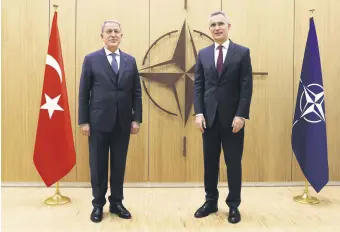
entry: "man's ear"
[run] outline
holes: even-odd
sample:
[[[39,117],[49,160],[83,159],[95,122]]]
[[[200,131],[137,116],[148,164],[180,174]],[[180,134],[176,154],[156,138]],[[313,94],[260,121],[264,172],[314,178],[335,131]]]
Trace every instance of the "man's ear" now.
[[[103,34],[101,32],[100,36],[103,40]]]

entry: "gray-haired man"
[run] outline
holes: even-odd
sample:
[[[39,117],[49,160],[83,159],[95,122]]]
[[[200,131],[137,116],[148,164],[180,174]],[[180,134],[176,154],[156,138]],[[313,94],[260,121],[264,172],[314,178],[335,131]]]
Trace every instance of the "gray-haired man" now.
[[[79,88],[79,123],[81,131],[84,135],[89,137],[89,145],[91,180],[92,190],[94,198],[92,202],[94,208],[90,217],[93,222],[101,222],[103,215],[103,207],[106,202],[105,196],[107,191],[108,181],[108,155],[110,150],[110,181],[111,195],[109,196],[110,208],[110,212],[118,215],[119,217],[127,219],[131,218],[131,213],[122,205],[123,195],[123,185],[130,134],[137,134],[139,130],[139,125],[142,121],[142,100],[140,80],[135,58],[123,52],[118,48],[123,36],[120,23],[114,20],[104,21],[102,26],[101,37],[104,43],[104,48],[89,54],[85,58],[83,64]]]

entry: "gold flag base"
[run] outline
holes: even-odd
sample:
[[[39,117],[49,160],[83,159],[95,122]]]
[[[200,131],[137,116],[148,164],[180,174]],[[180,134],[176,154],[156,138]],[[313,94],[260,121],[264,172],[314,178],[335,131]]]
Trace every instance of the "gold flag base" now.
[[[43,202],[47,205],[61,205],[66,204],[70,202],[70,198],[65,196],[63,196],[59,194],[55,194],[54,196],[48,198]]]
[[[306,204],[317,204],[321,202],[317,199],[318,198],[313,197],[308,194],[304,193],[303,195],[294,197],[294,201],[299,203]]]
[[[56,191],[54,195],[54,196],[48,198],[43,202],[47,205],[54,205],[52,206],[59,205],[63,205],[68,203],[72,200],[70,198],[66,196],[62,196],[60,193],[59,188],[59,182],[57,182],[56,185]]]
[[[305,184],[305,189],[303,194],[298,196],[296,196],[293,198],[295,202],[301,203],[304,204],[317,204],[321,202],[316,198],[311,196],[310,196],[308,188],[308,183],[306,179]]]

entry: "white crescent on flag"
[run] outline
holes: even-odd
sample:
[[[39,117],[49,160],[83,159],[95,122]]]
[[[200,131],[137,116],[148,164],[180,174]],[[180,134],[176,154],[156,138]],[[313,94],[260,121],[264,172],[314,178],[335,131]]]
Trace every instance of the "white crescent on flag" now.
[[[55,69],[59,76],[61,82],[62,84],[62,74],[60,66],[56,60],[51,55],[47,54],[46,60],[46,64],[50,66]]]

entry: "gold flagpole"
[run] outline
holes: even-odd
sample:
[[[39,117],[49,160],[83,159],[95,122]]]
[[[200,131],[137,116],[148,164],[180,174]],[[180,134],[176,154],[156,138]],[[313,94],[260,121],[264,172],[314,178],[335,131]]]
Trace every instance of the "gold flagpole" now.
[[[57,182],[56,185],[56,190],[54,196],[48,198],[43,202],[47,205],[61,205],[69,203],[71,201],[69,197],[65,196],[62,196],[60,193],[59,186],[59,182]]]
[[[61,205],[69,203],[71,201],[69,197],[65,196],[62,196],[60,193],[59,186],[59,182],[56,182],[56,190],[54,196],[50,197],[46,199],[45,199],[44,203],[47,205]],[[56,13],[59,5],[53,5]]]
[[[305,182],[305,186],[304,193],[302,195],[296,196],[294,197],[294,201],[299,203],[306,204],[317,204],[321,202],[316,198],[311,196],[310,195],[308,188],[308,182],[306,178]]]

